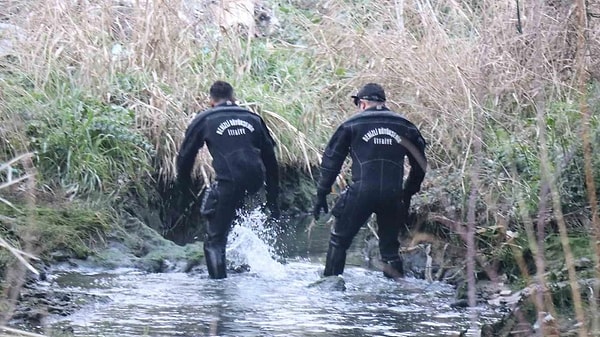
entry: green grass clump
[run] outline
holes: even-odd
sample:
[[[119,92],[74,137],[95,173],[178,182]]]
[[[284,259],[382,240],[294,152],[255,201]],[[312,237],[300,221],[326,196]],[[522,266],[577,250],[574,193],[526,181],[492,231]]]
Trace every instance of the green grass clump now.
[[[27,149],[35,153],[34,162],[42,181],[52,189],[56,188],[86,195],[93,192],[106,193],[115,193],[150,174],[150,161],[155,151],[150,143],[135,125],[135,114],[125,107],[102,101],[72,85],[67,78],[59,78],[46,86],[43,91],[36,90],[28,91],[26,96],[14,97],[7,104],[7,108],[21,120],[23,127],[21,138],[25,138]]]
[[[22,209],[21,213],[12,208],[8,208],[5,204],[0,204],[0,213],[12,219],[10,225],[4,221],[0,223],[0,232],[13,243],[15,247],[23,247],[24,240],[28,240],[33,253],[44,259],[50,259],[52,252],[61,251],[78,258],[85,258],[92,252],[94,247],[103,245],[105,233],[110,229],[115,220],[114,215],[108,210],[104,210],[88,205],[74,203],[61,205],[39,205],[30,210]]]

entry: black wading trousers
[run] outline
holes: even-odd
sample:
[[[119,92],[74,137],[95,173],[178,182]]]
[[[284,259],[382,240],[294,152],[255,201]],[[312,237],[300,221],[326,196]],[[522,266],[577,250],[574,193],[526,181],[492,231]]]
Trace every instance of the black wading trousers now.
[[[382,261],[386,263],[393,263],[400,260],[399,253],[399,241],[398,237],[402,224],[406,221],[402,203],[402,192],[373,190],[362,188],[360,183],[355,183],[341,194],[331,212],[336,218],[331,234],[325,269],[324,276],[339,275],[343,273],[346,259],[346,252],[355,236],[371,215],[375,212],[378,227],[379,245]]]
[[[210,278],[215,279],[227,278],[226,267],[226,251],[227,238],[230,231],[236,214],[236,210],[242,207],[244,199],[247,195],[255,194],[260,189],[260,184],[254,184],[257,186],[249,186],[240,184],[229,181],[218,181],[211,186],[210,190],[207,190],[202,202],[201,209],[201,214],[208,218],[204,243],[204,250],[207,267]]]

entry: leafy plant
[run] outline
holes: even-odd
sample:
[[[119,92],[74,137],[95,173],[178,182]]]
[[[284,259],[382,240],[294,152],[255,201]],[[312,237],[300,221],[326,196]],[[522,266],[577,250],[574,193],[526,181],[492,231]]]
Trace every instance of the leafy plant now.
[[[151,172],[150,161],[154,153],[153,147],[135,126],[135,117],[132,111],[120,106],[100,102],[77,92],[73,93],[66,89],[65,92],[56,93],[64,95],[62,100],[37,102],[37,107],[46,110],[44,114],[35,115],[26,120],[31,149],[36,152],[36,162],[41,174],[49,184],[56,184],[63,189],[87,195],[92,192],[115,193]]]

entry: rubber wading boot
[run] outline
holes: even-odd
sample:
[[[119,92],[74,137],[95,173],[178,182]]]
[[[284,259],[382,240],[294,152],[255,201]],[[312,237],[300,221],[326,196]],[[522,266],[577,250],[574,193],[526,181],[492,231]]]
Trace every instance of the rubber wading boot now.
[[[399,278],[403,278],[405,274],[404,273],[403,262],[401,258],[398,259],[390,261],[384,261],[383,268],[383,273],[385,277],[395,279]]]
[[[223,250],[212,248],[204,249],[205,254],[205,258],[210,279],[222,279],[227,277],[226,268],[225,254]]]
[[[329,245],[326,260],[325,270],[324,271],[323,276],[332,276],[339,275],[343,274],[345,264],[346,256],[346,250],[335,246]]]

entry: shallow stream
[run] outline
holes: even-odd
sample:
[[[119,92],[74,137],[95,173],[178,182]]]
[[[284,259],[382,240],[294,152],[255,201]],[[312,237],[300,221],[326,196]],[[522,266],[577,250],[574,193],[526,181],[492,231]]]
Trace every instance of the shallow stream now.
[[[489,308],[479,308],[475,311],[451,308],[455,295],[453,287],[440,282],[429,283],[423,280],[407,279],[397,282],[384,278],[380,272],[360,266],[362,241],[367,229],[355,239],[344,276],[346,291],[327,290],[308,286],[320,279],[328,240],[328,226],[319,225],[306,232],[304,225],[294,233],[274,234],[275,230],[264,227],[264,217],[255,211],[234,228],[228,244],[228,258],[233,265],[250,265],[250,272],[230,273],[228,279],[218,280],[208,279],[205,268],[189,273],[144,273],[133,270],[100,271],[96,270],[69,270],[55,271],[50,281],[53,289],[97,295],[101,299],[88,304],[70,316],[49,316],[46,323],[56,329],[68,327],[73,330],[75,336],[352,336],[458,336],[458,332],[470,328],[472,314],[480,324],[492,320],[499,315]]]

